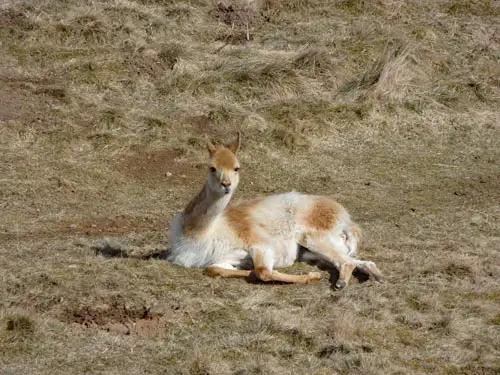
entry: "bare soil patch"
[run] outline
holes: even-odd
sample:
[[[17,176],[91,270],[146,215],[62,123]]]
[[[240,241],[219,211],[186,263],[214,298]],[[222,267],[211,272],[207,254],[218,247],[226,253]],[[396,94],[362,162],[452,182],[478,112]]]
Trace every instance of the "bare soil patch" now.
[[[123,174],[140,182],[150,182],[158,183],[159,180],[167,181],[167,179],[174,182],[182,183],[183,179],[188,179],[191,175],[196,172],[192,165],[183,160],[179,160],[185,153],[181,150],[162,150],[158,151],[153,151],[139,152],[129,156],[119,163],[118,168]]]
[[[76,221],[60,223],[59,227],[54,229],[56,232],[63,233],[80,234],[93,237],[97,236],[116,235],[124,235],[136,232],[140,232],[153,231],[159,228],[168,228],[168,222],[166,219],[146,217],[131,217],[122,215],[112,218],[97,218],[93,220]]]
[[[76,327],[87,328],[98,328],[112,333],[129,335],[130,334],[138,335],[148,337],[156,337],[163,336],[167,333],[170,323],[174,320],[178,322],[186,318],[185,317],[178,304],[163,304],[150,307],[140,306],[130,306],[114,303],[111,305],[103,304],[88,306],[78,306],[68,307],[59,315],[59,319]]]
[[[0,122],[5,124],[11,121],[18,121],[22,120],[25,125],[36,127],[38,131],[43,131],[51,128],[50,123],[52,118],[47,111],[57,102],[54,96],[63,96],[64,94],[55,93],[47,88],[43,89],[39,89],[39,82],[33,83],[28,81],[20,82],[15,82],[12,86],[12,80],[8,79],[0,80],[3,84],[0,90]],[[43,82],[42,87],[47,87]]]

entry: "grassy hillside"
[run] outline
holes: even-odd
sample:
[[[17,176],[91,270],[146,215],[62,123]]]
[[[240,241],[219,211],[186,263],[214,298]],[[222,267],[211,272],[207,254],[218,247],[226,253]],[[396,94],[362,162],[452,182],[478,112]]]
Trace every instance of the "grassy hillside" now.
[[[0,5],[0,374],[7,374],[439,374],[497,374],[500,370],[500,54],[499,3],[485,0],[393,1],[330,0],[249,1],[89,0],[5,0]],[[292,190],[333,196],[346,206],[366,234],[359,256],[376,262],[387,277],[387,283],[355,282],[342,292],[333,290],[326,270],[322,281],[313,285],[277,285],[207,278],[200,270],[182,269],[156,257],[168,248],[166,232],[173,215],[196,193],[205,176],[204,134],[225,143],[238,131],[242,131],[241,178],[236,200]],[[300,263],[286,271],[298,274],[315,269]]]

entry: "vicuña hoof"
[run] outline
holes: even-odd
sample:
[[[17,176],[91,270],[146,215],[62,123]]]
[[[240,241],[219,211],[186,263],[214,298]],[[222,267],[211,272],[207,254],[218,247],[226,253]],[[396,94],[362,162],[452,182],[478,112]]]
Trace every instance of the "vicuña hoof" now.
[[[322,276],[321,277],[321,273],[317,272],[309,272],[307,276],[308,276],[307,284],[308,283],[312,283],[320,280]]]
[[[340,290],[344,289],[347,285],[347,282],[342,280],[343,281],[337,281],[337,283],[335,285],[335,289]]]

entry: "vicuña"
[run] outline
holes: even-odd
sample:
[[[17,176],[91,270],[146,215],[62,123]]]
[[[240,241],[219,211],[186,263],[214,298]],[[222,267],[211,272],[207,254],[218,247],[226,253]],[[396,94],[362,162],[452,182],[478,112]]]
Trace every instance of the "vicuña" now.
[[[207,146],[210,158],[207,179],[202,189],[175,218],[170,227],[170,249],[166,259],[176,264],[193,268],[205,268],[210,276],[231,277],[247,277],[253,272],[261,281],[276,281],[294,283],[309,283],[321,279],[320,272],[311,272],[306,275],[292,275],[279,272],[274,269],[289,266],[297,261],[300,253],[305,253],[307,259],[323,260],[337,268],[339,275],[335,288],[342,289],[347,285],[353,272],[356,268],[378,281],[383,279],[374,262],[354,259],[361,233],[359,228],[352,220],[344,207],[330,198],[293,192],[255,199],[233,206],[228,206],[232,196],[238,185],[240,165],[236,155],[240,145],[240,134],[228,147],[215,147],[207,138]]]

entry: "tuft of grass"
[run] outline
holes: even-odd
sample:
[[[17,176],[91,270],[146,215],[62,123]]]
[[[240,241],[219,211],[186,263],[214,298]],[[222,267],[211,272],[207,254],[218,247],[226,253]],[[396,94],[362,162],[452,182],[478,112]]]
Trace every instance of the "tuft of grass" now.
[[[205,360],[200,358],[197,358],[191,362],[188,372],[189,375],[210,375],[214,374],[210,371],[209,363]]]
[[[285,2],[281,2],[278,0],[264,0],[262,3],[262,9],[269,11],[275,11],[294,12],[313,8],[321,5],[321,1],[315,0],[293,0]]]
[[[449,277],[456,278],[460,278],[469,277],[473,275],[473,271],[471,267],[469,265],[463,264],[458,264],[453,262],[449,264],[444,268],[444,274],[448,276]]]
[[[179,58],[185,54],[185,48],[179,43],[172,42],[174,43],[168,43],[162,46],[157,56],[172,70],[177,62],[178,62]]]
[[[497,313],[493,319],[491,319],[491,323],[494,325],[500,325],[500,313]]]
[[[14,315],[16,316],[11,316],[4,318],[5,322],[6,322],[5,326],[5,330],[15,335],[18,335],[26,337],[30,336],[34,333],[35,325],[34,321],[29,317],[24,315]]]
[[[455,15],[471,15],[483,17],[496,17],[500,15],[500,8],[496,2],[492,0],[476,1],[458,0],[454,0],[449,2],[445,6],[445,10],[449,13]]]
[[[67,91],[64,87],[58,87],[56,86],[52,87],[48,86],[50,87],[43,87],[35,91],[36,94],[47,95],[49,95],[61,101],[65,102],[69,100],[69,95]]]
[[[365,2],[361,0],[341,0],[336,3],[336,7],[342,10],[343,10],[353,16],[358,16],[363,13]]]
[[[35,321],[29,316],[21,314],[13,314],[3,317],[0,321],[2,324],[0,335],[0,353],[13,355],[21,353],[28,353],[32,348],[32,342],[35,337]]]
[[[422,300],[417,296],[408,296],[407,301],[408,305],[413,309],[419,311],[425,311],[430,309],[431,307],[427,302]]]

